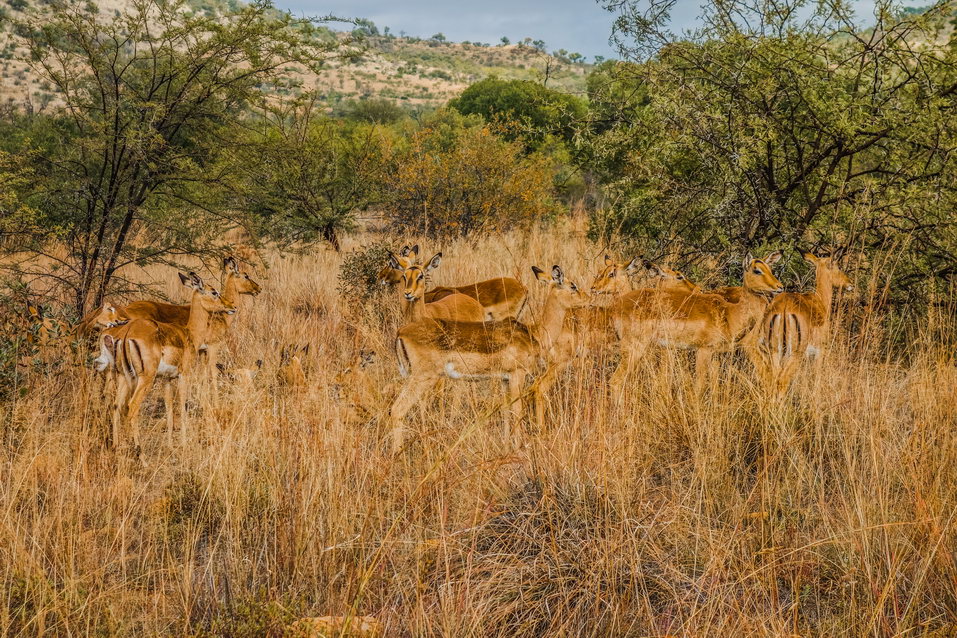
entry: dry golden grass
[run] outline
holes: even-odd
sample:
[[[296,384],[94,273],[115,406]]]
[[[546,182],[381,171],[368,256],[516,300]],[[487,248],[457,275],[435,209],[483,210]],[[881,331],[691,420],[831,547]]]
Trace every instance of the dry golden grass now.
[[[391,343],[395,324],[380,325],[372,309],[354,322],[349,305],[335,295],[339,256],[321,252],[305,257],[272,257],[262,295],[237,316],[230,366],[247,368],[264,359],[255,382],[224,389],[224,404],[215,411],[203,387],[193,393],[187,446],[167,448],[159,390],[145,405],[145,467],[127,467],[102,445],[108,417],[97,379],[80,366],[56,376],[29,379],[26,396],[2,408],[0,497],[0,634],[7,636],[289,635],[290,623],[301,617],[356,615],[377,618],[388,636],[952,636],[957,626],[957,382],[952,343],[942,344],[934,320],[916,328],[908,351],[887,355],[885,325],[879,317],[855,318],[855,331],[842,330],[816,378],[803,376],[785,403],[768,402],[744,361],[724,359],[720,378],[698,395],[685,356],[668,355],[647,365],[620,406],[607,395],[614,354],[579,359],[555,388],[545,431],[526,427],[523,447],[515,447],[495,408],[501,390],[490,383],[447,383],[445,395],[411,414],[415,442],[394,459],[376,420],[360,419],[334,399],[336,377],[362,347],[377,350],[378,360],[367,372],[382,392],[362,391],[381,416],[398,383]],[[519,275],[533,289],[532,316],[541,308],[542,291],[533,286],[528,265],[560,263],[577,282],[588,284],[604,251],[564,232],[442,245],[447,257],[435,283],[462,283],[494,275]],[[304,388],[287,387],[278,380],[279,349],[289,343],[310,343]],[[169,271],[170,294],[183,299]]]

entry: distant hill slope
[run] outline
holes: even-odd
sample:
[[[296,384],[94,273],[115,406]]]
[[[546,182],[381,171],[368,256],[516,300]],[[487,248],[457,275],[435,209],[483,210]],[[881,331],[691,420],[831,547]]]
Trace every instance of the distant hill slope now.
[[[488,46],[476,43],[455,43],[415,38],[375,35],[364,38],[364,52],[347,60],[332,60],[321,74],[297,73],[291,87],[277,89],[280,93],[289,94],[315,90],[330,108],[343,101],[373,98],[384,98],[415,108],[441,106],[471,83],[491,75],[512,79],[544,80],[547,74],[549,87],[576,93],[583,92],[590,65],[550,55],[526,44]],[[25,51],[6,28],[0,36],[0,104],[11,104],[42,108],[55,100],[50,87],[33,72],[25,61]],[[41,0],[0,0],[0,24],[22,15]],[[238,0],[189,0],[191,9],[215,16],[229,6],[239,5]],[[100,0],[95,4],[106,18],[117,15],[132,5],[132,0]]]

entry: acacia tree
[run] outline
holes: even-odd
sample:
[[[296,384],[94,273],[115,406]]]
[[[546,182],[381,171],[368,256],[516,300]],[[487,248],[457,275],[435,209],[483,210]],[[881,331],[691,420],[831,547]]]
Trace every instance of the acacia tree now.
[[[717,0],[704,6],[699,30],[674,35],[667,26],[672,0],[613,0],[602,3],[619,13],[616,32],[621,51],[630,61],[603,70],[605,82],[592,83],[597,119],[590,160],[600,171],[616,206],[612,226],[662,242],[680,236],[704,250],[719,251],[730,244],[745,247],[806,239],[845,243],[852,234],[875,246],[908,235],[916,274],[928,269],[941,276],[954,271],[955,132],[953,116],[957,91],[953,48],[948,41],[944,2],[920,14],[896,14],[889,3],[878,2],[874,26],[864,30],[855,23],[851,6],[842,0],[802,1]]]
[[[58,141],[37,151],[39,186],[33,196],[48,228],[55,228],[68,247],[67,255],[41,241],[34,247],[57,265],[55,269],[37,269],[36,274],[51,277],[71,291],[77,313],[99,304],[110,289],[122,282],[122,270],[130,265],[172,260],[178,255],[198,250],[219,225],[216,197],[223,176],[214,170],[218,154],[237,143],[239,123],[249,101],[283,78],[290,63],[313,68],[341,45],[311,23],[275,11],[267,1],[258,1],[219,16],[194,15],[182,0],[136,0],[117,17],[101,15],[93,4],[55,1],[40,5],[16,25],[16,34],[29,51],[34,70],[54,88],[59,111],[45,125],[57,128]]]
[[[340,250],[340,234],[354,229],[356,214],[381,200],[381,186],[388,141],[385,129],[375,124],[332,119],[319,112],[314,97],[307,97],[288,105],[266,106],[258,128],[251,136],[248,145],[234,159],[232,172],[241,176],[237,204],[261,222],[264,234],[285,245],[325,240],[336,250]]]

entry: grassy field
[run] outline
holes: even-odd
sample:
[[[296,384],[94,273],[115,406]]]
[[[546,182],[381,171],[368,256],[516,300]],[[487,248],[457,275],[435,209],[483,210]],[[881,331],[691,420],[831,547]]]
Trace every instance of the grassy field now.
[[[610,398],[607,384],[616,352],[577,359],[549,398],[546,428],[527,427],[516,446],[497,413],[498,384],[449,382],[444,393],[411,414],[412,443],[394,458],[378,422],[399,384],[392,344],[397,314],[375,304],[363,309],[336,294],[341,256],[321,251],[302,257],[268,255],[262,294],[238,313],[229,355],[234,368],[264,364],[252,384],[226,382],[218,409],[204,386],[192,393],[186,446],[167,445],[160,389],[144,407],[145,466],[127,466],[103,445],[109,405],[88,367],[65,365],[57,375],[26,375],[18,400],[0,406],[0,636],[283,635],[289,623],[302,616],[357,614],[378,617],[389,636],[954,636],[957,631],[957,404],[954,335],[935,312],[906,331],[890,334],[886,317],[848,310],[817,377],[802,376],[785,402],[769,401],[743,358],[724,357],[720,377],[697,393],[687,357],[671,353],[647,365],[620,405]],[[497,275],[519,276],[533,292],[528,318],[538,318],[544,294],[528,267],[561,264],[578,284],[589,285],[605,251],[568,230],[441,245],[446,256],[434,282],[454,285]],[[289,387],[280,381],[279,360],[283,345],[309,343],[305,387]],[[376,350],[377,362],[358,376],[337,377],[361,348]],[[357,418],[334,396],[359,394],[373,418]],[[142,274],[167,282],[173,299],[186,299],[173,270]],[[879,273],[856,275],[864,302]]]

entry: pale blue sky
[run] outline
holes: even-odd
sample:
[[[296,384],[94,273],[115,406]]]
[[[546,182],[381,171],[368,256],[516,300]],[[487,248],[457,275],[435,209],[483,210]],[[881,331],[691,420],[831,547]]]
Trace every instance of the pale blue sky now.
[[[526,37],[545,40],[548,51],[564,48],[571,52],[577,51],[592,59],[596,54],[612,58],[617,54],[608,42],[614,17],[593,0],[551,0],[545,1],[523,0],[446,0],[439,2],[430,0],[275,0],[277,6],[298,15],[313,16],[332,14],[342,17],[361,17],[373,20],[379,27],[389,26],[396,35],[403,31],[410,35],[428,37],[440,31],[452,41],[475,41],[497,43],[502,36],[507,36],[514,42]],[[672,12],[673,26],[677,29],[692,27],[702,0],[678,0]],[[861,11],[865,15],[874,0],[857,0]]]

